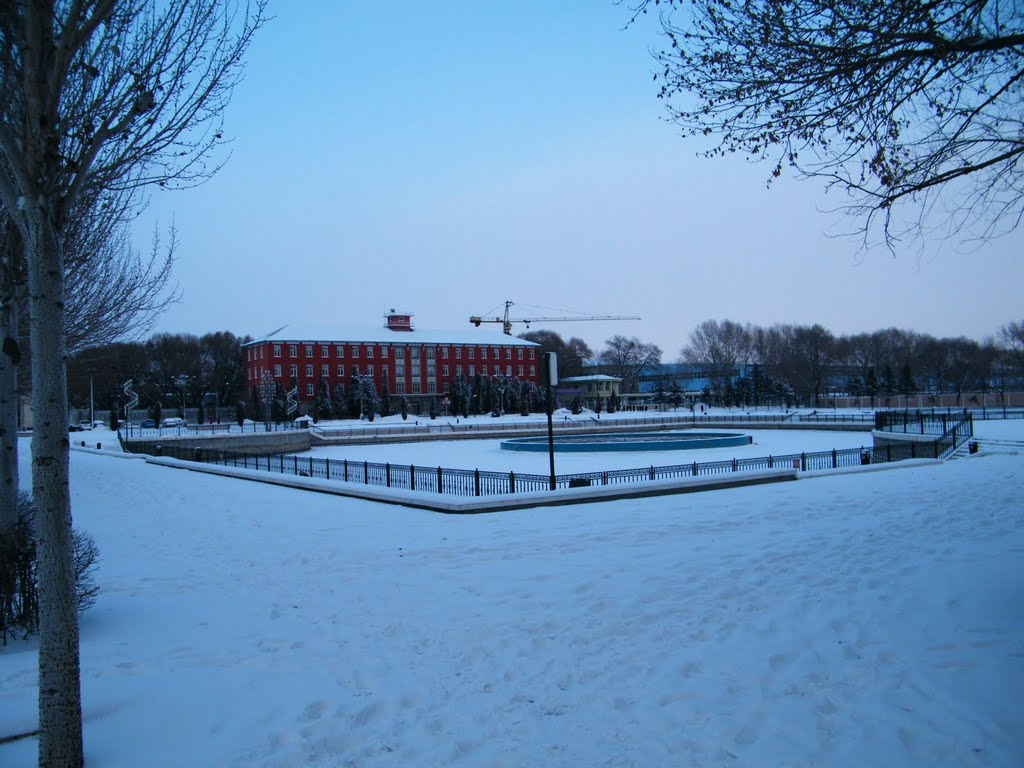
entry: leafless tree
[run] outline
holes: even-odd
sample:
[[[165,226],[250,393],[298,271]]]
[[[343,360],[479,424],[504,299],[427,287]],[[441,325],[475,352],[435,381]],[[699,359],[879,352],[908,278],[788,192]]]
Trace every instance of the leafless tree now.
[[[130,192],[152,183],[178,187],[198,183],[215,171],[223,111],[240,74],[243,54],[265,17],[263,0],[240,4],[227,0],[4,0],[0,9],[0,202],[24,239],[30,301],[33,415],[33,490],[39,537],[40,643],[39,650],[39,763],[50,767],[83,765],[78,645],[69,500],[66,379],[66,291],[63,240],[77,202],[94,190]]]
[[[670,117],[687,136],[712,136],[716,143],[705,155],[742,154],[770,162],[777,177],[786,165],[847,191],[856,201],[850,209],[863,223],[865,235],[879,222],[887,242],[906,232],[919,235],[935,226],[962,237],[990,237],[1016,228],[1024,211],[1024,22],[1020,0],[892,0],[882,3],[865,0],[644,0],[630,5],[637,16],[660,4],[662,28],[669,44],[657,52],[659,95],[667,104]],[[892,214],[897,203],[909,203],[905,217]]]
[[[751,362],[754,348],[754,334],[750,325],[745,326],[729,320],[720,321],[706,320],[701,323],[691,332],[688,345],[681,350],[680,357],[688,363],[700,366],[707,371],[711,380],[710,388],[715,395],[719,394],[725,382],[736,376],[738,367]]]
[[[660,365],[662,351],[657,345],[646,343],[635,337],[628,338],[617,334],[606,341],[605,349],[600,353],[599,359],[609,370],[622,379],[622,391],[627,393],[637,391],[639,378],[645,369]]]

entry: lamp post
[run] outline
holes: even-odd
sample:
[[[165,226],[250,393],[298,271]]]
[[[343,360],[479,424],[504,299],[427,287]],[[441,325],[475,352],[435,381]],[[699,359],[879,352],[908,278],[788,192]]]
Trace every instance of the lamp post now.
[[[548,429],[549,459],[550,469],[550,490],[556,490],[556,481],[554,457],[553,428],[553,387],[558,383],[557,364],[557,355],[553,352],[548,352],[543,354],[543,365],[542,369],[546,386],[546,406]]]
[[[89,368],[90,380],[90,425],[89,429],[92,430],[95,424],[94,409],[94,401],[93,378],[93,369]]]

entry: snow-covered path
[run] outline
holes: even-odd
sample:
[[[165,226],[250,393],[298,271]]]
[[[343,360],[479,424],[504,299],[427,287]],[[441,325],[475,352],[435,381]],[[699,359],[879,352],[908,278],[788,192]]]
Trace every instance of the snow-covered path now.
[[[87,760],[102,766],[781,766],[1016,766],[1024,762],[1019,693],[1024,689],[1024,461],[1017,455],[981,456],[934,466],[707,493],[456,518],[167,469],[136,461],[77,453],[72,458],[75,523],[94,535],[102,553],[100,600],[81,622]],[[32,643],[14,643],[0,655],[0,736],[35,727],[35,656]],[[35,746],[32,740],[0,746],[0,765],[32,765]]]

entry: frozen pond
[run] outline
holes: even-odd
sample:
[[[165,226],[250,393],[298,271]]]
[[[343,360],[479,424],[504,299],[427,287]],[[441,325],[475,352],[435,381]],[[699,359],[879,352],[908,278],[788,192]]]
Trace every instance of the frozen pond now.
[[[818,451],[871,446],[872,440],[869,432],[855,432],[796,430],[743,430],[753,438],[753,442],[746,446],[676,450],[586,454],[556,454],[556,473],[567,473],[668,465]],[[332,459],[454,468],[546,474],[549,468],[548,453],[530,453],[501,450],[501,439],[485,440],[459,440],[351,445],[317,448],[301,455]],[[723,430],[721,434],[736,434]]]

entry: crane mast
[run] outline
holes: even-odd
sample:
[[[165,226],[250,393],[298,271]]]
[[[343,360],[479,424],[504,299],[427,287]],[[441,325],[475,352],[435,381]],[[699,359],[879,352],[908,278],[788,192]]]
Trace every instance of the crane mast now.
[[[543,316],[519,318],[512,318],[509,311],[515,302],[505,300],[503,317],[494,317],[470,316],[469,321],[478,328],[482,323],[498,323],[502,325],[504,334],[512,335],[512,324],[516,322],[524,323],[527,327],[534,322],[588,321],[613,320],[639,320],[642,318],[635,316],[599,315],[577,316]]]

